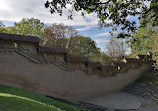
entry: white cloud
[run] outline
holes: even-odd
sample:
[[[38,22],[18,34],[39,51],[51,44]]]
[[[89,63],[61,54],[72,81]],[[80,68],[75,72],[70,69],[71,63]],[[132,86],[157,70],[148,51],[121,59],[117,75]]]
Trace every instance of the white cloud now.
[[[102,43],[109,42],[109,40],[105,39],[95,39],[93,40],[97,43]]]
[[[76,29],[76,30],[81,31],[89,30],[90,29],[94,27],[96,27],[96,25],[90,25],[88,26],[84,26],[86,27]]]
[[[10,11],[11,9],[7,4],[5,1],[1,0],[0,3],[0,10],[4,11],[8,11],[6,10]]]
[[[110,36],[110,33],[108,32],[104,33],[100,33],[93,36],[95,37],[106,36]]]
[[[18,22],[19,21],[23,18],[31,18],[31,17],[39,19],[44,22],[47,23],[64,23],[65,25],[69,25],[73,26],[74,25],[81,26],[86,25],[90,26],[95,25],[98,23],[98,19],[96,15],[97,14],[90,14],[85,18],[81,16],[80,12],[73,12],[73,20],[68,20],[68,11],[64,10],[63,12],[63,16],[62,17],[57,14],[50,14],[49,9],[46,9],[44,6],[44,2],[45,4],[46,0],[1,0],[0,3],[0,20],[14,21]],[[69,5],[68,8],[71,8]],[[88,26],[87,29],[88,31]]]
[[[108,32],[104,33],[100,33],[93,36],[95,37],[99,37],[104,36],[110,36],[112,35]],[[113,32],[113,35],[117,35],[118,33],[117,32]]]

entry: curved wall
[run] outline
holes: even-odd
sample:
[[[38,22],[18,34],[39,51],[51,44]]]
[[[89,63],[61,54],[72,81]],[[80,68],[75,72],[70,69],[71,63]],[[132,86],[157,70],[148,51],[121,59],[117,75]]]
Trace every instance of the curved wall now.
[[[75,59],[75,62],[70,62],[66,61],[67,49],[54,47],[43,47],[39,46],[39,38],[37,37],[20,35],[16,34],[10,34],[0,33],[0,84],[2,84],[11,86],[26,89],[38,93],[55,97],[69,100],[74,101],[79,101],[85,99],[94,97],[108,93],[120,90],[121,89],[139,77],[143,72],[148,70],[151,66],[150,62],[148,58],[145,59],[148,61],[143,61],[133,58],[124,59],[126,63],[122,66],[115,66],[121,68],[120,70],[112,68],[107,68],[105,65],[104,69],[101,64],[97,62],[91,62],[87,59],[83,59],[83,57],[76,57],[79,59]],[[110,67],[116,67],[111,65]],[[127,60],[132,60],[130,62]]]
[[[31,61],[27,58],[15,52],[1,52],[0,55],[0,70],[4,73],[3,77],[8,74],[13,75],[11,76],[6,76],[12,78],[13,76],[14,75],[18,75],[23,76],[23,79],[28,78],[26,79],[34,82],[31,82],[27,83],[27,81],[23,81],[25,82],[31,86],[35,85],[32,83],[36,83],[37,90],[34,92],[40,93],[46,95],[53,96],[59,98],[67,99],[73,101],[80,101],[80,100],[89,98],[97,96],[115,91],[117,91],[121,89],[138,78],[141,74],[143,72],[149,69],[151,65],[149,64],[144,64],[140,66],[141,67],[135,69],[131,69],[124,73],[119,73],[114,76],[110,77],[102,78],[96,75],[88,75],[79,70],[69,71],[64,70],[52,63],[45,64],[38,64]],[[15,83],[19,81],[15,79],[16,80],[12,81],[13,85]],[[25,89],[31,90],[30,89],[26,87]],[[5,78],[2,80],[5,81]],[[17,86],[15,87],[19,87],[21,86]],[[5,84],[5,82],[2,83]]]

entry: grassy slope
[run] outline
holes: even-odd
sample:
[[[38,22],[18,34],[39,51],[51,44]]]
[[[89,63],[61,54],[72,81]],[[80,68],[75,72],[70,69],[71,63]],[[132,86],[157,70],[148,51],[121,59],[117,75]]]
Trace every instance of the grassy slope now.
[[[9,87],[7,86],[0,85],[0,109],[3,111],[59,111],[63,110],[70,111],[80,111],[82,109],[88,111],[90,111],[89,110],[75,106],[74,106],[57,101],[37,94],[35,94],[31,92],[16,88]]]
[[[143,76],[135,81],[137,83],[142,83],[148,85],[153,85],[157,86],[158,84],[158,70],[153,70],[150,72],[145,72],[148,73],[144,76]]]

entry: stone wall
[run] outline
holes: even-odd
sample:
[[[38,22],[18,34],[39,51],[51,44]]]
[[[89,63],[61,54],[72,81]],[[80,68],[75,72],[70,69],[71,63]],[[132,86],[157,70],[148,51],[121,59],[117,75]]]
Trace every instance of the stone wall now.
[[[27,45],[25,41],[25,47],[19,48],[8,48],[4,46],[0,48],[0,84],[3,84],[16,87],[22,88],[38,93],[55,97],[69,100],[74,101],[81,101],[81,100],[94,97],[108,93],[120,90],[121,89],[138,78],[142,73],[150,68],[152,64],[146,64],[146,62],[143,62],[137,66],[138,61],[135,63],[137,67],[133,67],[134,63],[132,62],[127,64],[132,64],[132,67],[125,71],[121,71],[118,69],[112,70],[108,73],[102,73],[101,66],[95,67],[94,70],[86,70],[91,68],[83,64],[87,63],[81,63],[77,64],[77,68],[72,68],[73,62],[71,65],[71,71],[66,60],[65,59],[65,54],[59,54],[59,60],[58,58],[50,60],[51,53],[48,57],[50,61],[44,61],[47,60],[47,56],[43,59],[39,60],[39,58],[44,58],[41,53],[40,55],[38,50],[34,50],[35,49],[39,49],[37,45],[31,45],[27,44],[34,49],[30,51],[26,51],[29,49],[26,49]],[[115,74],[109,75],[115,70]],[[81,70],[79,64],[81,64],[82,68]],[[105,74],[109,76],[101,76]],[[33,55],[38,53],[39,55]],[[32,53],[31,51],[36,51]],[[124,67],[126,67],[126,63],[125,65]]]

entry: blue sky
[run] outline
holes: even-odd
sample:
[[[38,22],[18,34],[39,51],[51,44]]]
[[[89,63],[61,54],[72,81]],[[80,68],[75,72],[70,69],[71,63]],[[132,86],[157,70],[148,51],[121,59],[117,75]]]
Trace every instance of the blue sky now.
[[[84,36],[88,36],[95,40],[98,47],[100,47],[102,51],[106,50],[104,48],[108,42],[110,36],[109,31],[112,29],[109,27],[102,28],[102,30],[99,30],[97,25],[98,21],[98,19],[95,13],[88,15],[87,14],[85,18],[81,16],[80,12],[73,12],[73,20],[69,20],[67,19],[68,13],[68,11],[66,10],[63,11],[63,15],[62,17],[57,14],[50,14],[49,10],[44,7],[44,4],[46,0],[0,0],[0,20],[7,26],[12,26],[14,22],[18,22],[23,18],[31,18],[31,17],[39,19],[43,22],[49,25],[53,23],[58,23],[56,24],[62,23],[73,27],[77,30],[78,30],[80,34]],[[136,18],[138,17],[130,17],[127,19],[136,20],[137,24],[139,24],[137,19]],[[67,5],[67,9],[70,9],[72,7],[68,6]],[[108,20],[107,22],[109,22]]]

